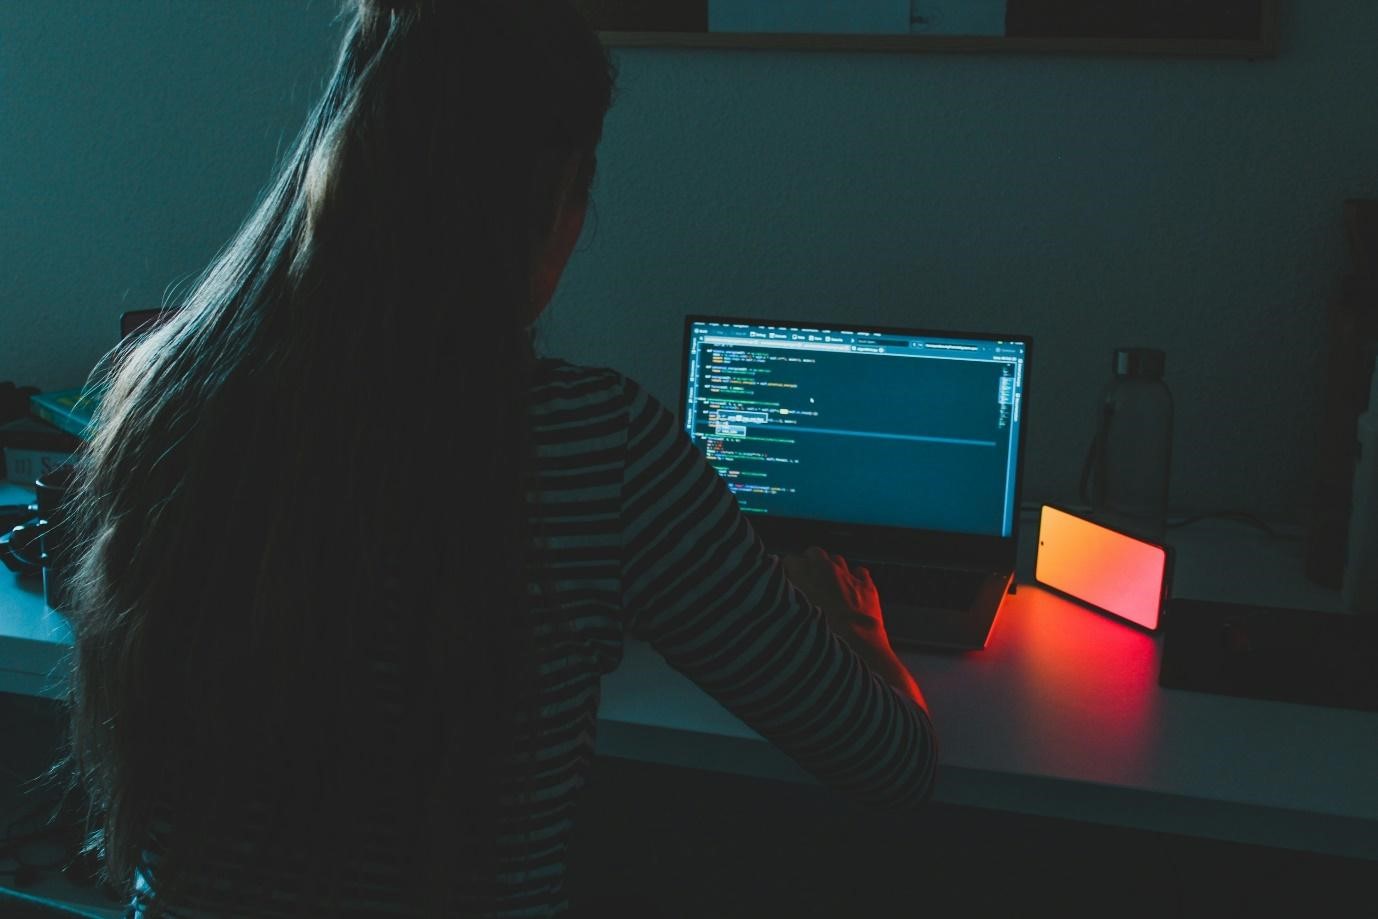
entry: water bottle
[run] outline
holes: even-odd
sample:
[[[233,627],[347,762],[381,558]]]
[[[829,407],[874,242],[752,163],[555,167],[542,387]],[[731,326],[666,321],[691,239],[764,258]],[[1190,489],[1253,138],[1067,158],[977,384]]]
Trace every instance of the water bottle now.
[[[1101,395],[1098,405],[1095,434],[1082,471],[1081,488],[1082,502],[1088,505],[1093,519],[1153,542],[1164,541],[1169,493],[1173,419],[1173,398],[1164,380],[1165,352],[1148,348],[1120,348],[1113,351],[1113,376]]]

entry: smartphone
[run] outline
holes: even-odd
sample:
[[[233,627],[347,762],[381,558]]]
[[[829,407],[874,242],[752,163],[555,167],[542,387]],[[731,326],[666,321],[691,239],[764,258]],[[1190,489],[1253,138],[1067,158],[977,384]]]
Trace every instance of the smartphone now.
[[[1042,508],[1036,557],[1035,580],[1042,585],[1149,630],[1158,629],[1169,589],[1171,554],[1166,546],[1143,540],[1079,515],[1045,504]]]

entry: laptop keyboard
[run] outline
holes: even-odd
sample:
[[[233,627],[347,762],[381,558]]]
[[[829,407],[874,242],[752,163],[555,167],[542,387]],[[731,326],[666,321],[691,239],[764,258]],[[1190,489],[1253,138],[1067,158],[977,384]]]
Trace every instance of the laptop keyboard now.
[[[905,605],[963,610],[970,607],[988,576],[985,572],[944,568],[922,567],[876,562],[862,564],[870,570],[883,606],[888,602]]]

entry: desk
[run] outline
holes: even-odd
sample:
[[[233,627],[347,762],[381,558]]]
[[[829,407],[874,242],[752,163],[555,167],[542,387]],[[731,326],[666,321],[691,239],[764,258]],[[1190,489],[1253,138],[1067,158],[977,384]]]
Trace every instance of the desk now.
[[[1161,689],[1156,683],[1162,640],[1030,585],[1036,521],[1026,521],[1020,566],[1021,587],[1003,606],[987,649],[965,655],[901,653],[926,693],[939,733],[942,752],[936,799],[957,804],[1378,860],[1378,714]],[[598,752],[630,759],[790,781],[813,781],[798,767],[666,664],[645,644],[629,641],[621,667],[603,681]],[[1271,538],[1229,522],[1205,522],[1176,533],[1178,596],[1337,611],[1339,595],[1309,585],[1303,576],[1300,541]],[[4,576],[0,581],[0,691],[53,696],[70,633],[61,617],[45,609],[39,587]]]

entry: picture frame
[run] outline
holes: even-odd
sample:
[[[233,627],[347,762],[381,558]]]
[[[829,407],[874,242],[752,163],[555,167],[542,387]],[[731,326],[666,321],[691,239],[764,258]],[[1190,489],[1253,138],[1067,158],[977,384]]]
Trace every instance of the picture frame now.
[[[1265,58],[1277,55],[1279,0],[1081,0],[655,0],[575,0],[607,46],[618,48],[688,48],[890,52],[1142,55]]]

